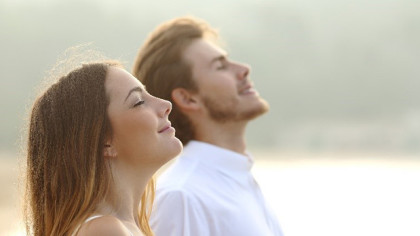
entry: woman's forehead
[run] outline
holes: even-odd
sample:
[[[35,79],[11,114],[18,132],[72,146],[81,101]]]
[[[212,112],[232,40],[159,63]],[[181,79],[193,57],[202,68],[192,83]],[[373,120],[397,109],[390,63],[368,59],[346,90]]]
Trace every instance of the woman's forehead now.
[[[108,73],[108,77],[106,81],[106,86],[107,90],[111,96],[126,96],[130,90],[136,87],[140,87],[140,88],[144,89],[144,87],[139,80],[138,80],[128,72],[125,70],[120,68],[114,67],[110,67]]]

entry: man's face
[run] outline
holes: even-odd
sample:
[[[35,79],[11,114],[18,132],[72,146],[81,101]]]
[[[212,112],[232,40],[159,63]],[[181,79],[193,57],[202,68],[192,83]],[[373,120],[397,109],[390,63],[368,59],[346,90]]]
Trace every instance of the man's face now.
[[[250,69],[248,66],[229,60],[225,51],[216,45],[209,41],[204,39],[197,39],[188,46],[184,52],[183,57],[192,66],[192,71],[193,79],[198,88],[198,94],[210,117],[214,120],[219,122],[248,121],[268,111],[269,106],[267,102],[259,96],[248,76]]]

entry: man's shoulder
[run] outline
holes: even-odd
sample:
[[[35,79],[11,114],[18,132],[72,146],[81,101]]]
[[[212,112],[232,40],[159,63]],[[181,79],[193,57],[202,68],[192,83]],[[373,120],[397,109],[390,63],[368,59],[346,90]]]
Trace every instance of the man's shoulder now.
[[[208,181],[210,177],[203,171],[198,162],[192,161],[189,159],[183,159],[177,161],[159,176],[157,180],[156,193],[156,200],[159,201],[169,200],[176,201],[184,201],[188,198],[188,201],[192,201],[200,199],[205,195],[204,193],[208,191],[204,185],[212,184]]]
[[[158,177],[157,182],[157,189],[166,189],[181,190],[192,183],[196,178],[197,174],[199,176],[198,163],[191,158],[186,158],[181,156],[170,166]]]

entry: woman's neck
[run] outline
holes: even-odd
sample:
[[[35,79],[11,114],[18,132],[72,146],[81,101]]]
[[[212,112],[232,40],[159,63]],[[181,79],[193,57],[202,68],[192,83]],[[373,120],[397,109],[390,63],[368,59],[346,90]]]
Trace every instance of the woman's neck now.
[[[98,206],[98,213],[110,214],[125,222],[139,226],[140,224],[138,217],[141,200],[143,194],[150,180],[155,172],[155,170],[150,170],[150,168],[142,168],[142,169],[130,167],[131,166],[118,163],[114,164],[112,169],[113,175],[113,181],[111,185],[109,193],[103,203]]]

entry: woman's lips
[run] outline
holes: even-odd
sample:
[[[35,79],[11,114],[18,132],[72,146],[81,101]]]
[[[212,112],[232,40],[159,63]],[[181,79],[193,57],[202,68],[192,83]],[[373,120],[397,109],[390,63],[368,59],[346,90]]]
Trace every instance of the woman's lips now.
[[[166,125],[162,128],[162,129],[158,131],[158,133],[162,133],[169,130],[170,130],[174,129],[172,128],[170,123]]]

